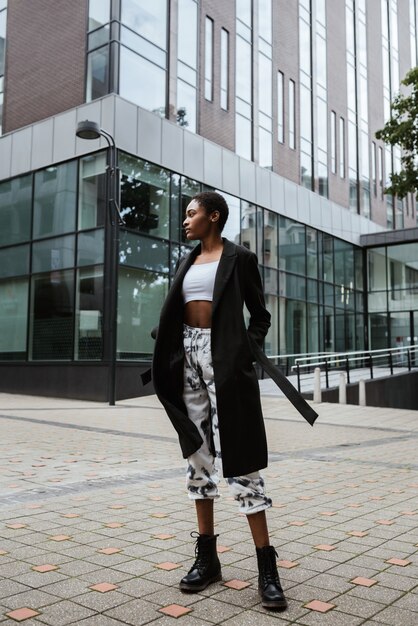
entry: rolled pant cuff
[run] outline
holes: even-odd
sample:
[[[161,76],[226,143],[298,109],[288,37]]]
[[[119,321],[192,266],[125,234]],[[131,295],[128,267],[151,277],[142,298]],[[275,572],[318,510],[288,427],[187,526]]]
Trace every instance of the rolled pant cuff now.
[[[241,504],[239,508],[239,512],[244,514],[246,515],[250,515],[258,513],[264,510],[266,510],[272,507],[272,503],[271,499],[268,499],[268,501],[262,502],[254,505],[250,507],[244,504]]]

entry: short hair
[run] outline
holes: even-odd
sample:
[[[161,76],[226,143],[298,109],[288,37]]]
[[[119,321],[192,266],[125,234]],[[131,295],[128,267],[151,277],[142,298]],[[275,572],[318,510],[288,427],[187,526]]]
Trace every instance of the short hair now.
[[[204,208],[205,212],[209,215],[214,211],[218,211],[220,215],[218,223],[220,232],[222,231],[229,215],[229,209],[225,198],[219,193],[212,191],[205,191],[195,195],[190,201],[195,201]]]

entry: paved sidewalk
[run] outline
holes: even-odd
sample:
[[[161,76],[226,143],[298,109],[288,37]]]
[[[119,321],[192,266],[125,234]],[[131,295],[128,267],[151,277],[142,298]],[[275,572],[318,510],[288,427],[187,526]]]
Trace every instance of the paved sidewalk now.
[[[328,404],[317,405],[320,416],[313,429],[302,420],[287,401],[277,397],[263,397],[271,460],[264,476],[275,506],[269,512],[270,531],[279,556],[279,570],[290,608],[285,613],[269,613],[260,606],[257,591],[256,560],[245,518],[239,515],[224,486],[216,507],[223,579],[198,595],[183,595],[176,586],[193,561],[194,545],[189,533],[195,529],[193,507],[184,492],[184,469],[175,434],[155,396],[120,402],[112,408],[100,403],[15,396],[0,393],[0,625],[35,624],[92,626],[153,625],[164,626],[176,623],[173,614],[182,626],[270,626],[284,624],[348,626],[369,625],[418,626],[418,412]]]

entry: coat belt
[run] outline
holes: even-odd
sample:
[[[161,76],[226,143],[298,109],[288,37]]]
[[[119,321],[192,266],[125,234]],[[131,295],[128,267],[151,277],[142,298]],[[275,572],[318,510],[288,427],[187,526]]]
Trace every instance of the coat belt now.
[[[312,427],[318,415],[295,388],[282,372],[269,360],[263,351],[254,340],[251,336],[249,336],[250,344],[252,349],[253,357],[282,391],[298,411],[308,422]]]
[[[312,427],[318,415],[277,367],[272,364],[263,351],[254,340],[253,338],[249,336],[251,346],[254,358],[286,396],[293,405]],[[142,382],[144,386],[152,381],[152,368],[149,368],[140,375]]]

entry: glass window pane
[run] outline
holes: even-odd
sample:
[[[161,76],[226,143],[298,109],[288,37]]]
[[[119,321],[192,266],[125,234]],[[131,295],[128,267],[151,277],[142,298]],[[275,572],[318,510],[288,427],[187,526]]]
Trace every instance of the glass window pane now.
[[[279,265],[280,269],[285,269],[289,271],[305,275],[306,271],[305,238],[305,226],[292,220],[279,216]]]
[[[122,153],[120,157],[121,181],[121,213],[127,227],[145,233],[168,238],[169,230],[169,193],[170,175],[169,171],[137,158]]]
[[[272,114],[272,61],[263,54],[258,54],[259,66],[259,86],[258,90],[259,96],[259,110],[261,111],[271,118]]]
[[[110,0],[89,0],[89,30],[95,29],[104,24],[108,23],[110,19]]]
[[[334,272],[333,249],[333,237],[323,232],[322,238],[323,268],[323,274],[322,279],[329,282],[333,282],[334,278]]]
[[[197,70],[197,3],[193,0],[179,0],[178,9],[178,59],[189,65]]]
[[[308,334],[308,348],[309,352],[318,352],[320,344],[319,341],[319,306],[312,304],[308,304],[307,307]]]
[[[271,211],[265,210],[264,213],[264,220],[263,251],[263,264],[271,267],[278,268],[278,215]]]
[[[250,160],[252,156],[252,125],[251,120],[245,118],[240,115],[236,115],[235,132],[235,151],[238,155]]]
[[[25,359],[26,355],[27,322],[28,306],[28,279],[15,279],[15,280],[0,281],[0,358],[3,360],[10,360]]]
[[[289,80],[289,93],[288,97],[289,103],[289,146],[292,150],[296,148],[296,120],[295,97],[295,83],[293,80]]]
[[[214,100],[213,99],[213,21],[210,17],[206,17],[205,24],[205,98],[210,101]]]
[[[23,275],[29,273],[29,245],[25,245],[8,248],[0,249],[0,278]]]
[[[180,208],[180,175],[176,174],[171,174],[170,201],[170,236],[171,240],[180,241],[182,234],[182,227],[181,223],[183,218]]]
[[[338,285],[344,285],[349,287],[352,289],[354,286],[354,251],[352,245],[336,238],[334,241],[334,257],[335,283]]]
[[[286,323],[286,337],[287,341],[286,350],[287,354],[297,354],[306,353],[307,349],[306,338],[306,304],[298,301],[286,300],[285,325]]]
[[[166,71],[123,46],[120,46],[120,87],[119,91],[121,96],[144,108],[165,117]],[[133,77],[140,77],[140,80],[134,80]]]
[[[75,237],[73,235],[56,238],[34,243],[32,250],[32,272],[53,271],[74,266],[74,249]]]
[[[103,225],[106,207],[106,156],[104,152],[99,154],[89,155],[80,160],[79,187],[79,230]]]
[[[91,231],[78,235],[77,261],[77,265],[82,266],[100,264],[104,262],[104,229]]]
[[[259,0],[258,5],[259,31],[259,35],[264,38],[267,42],[272,43],[272,0]]]
[[[249,26],[253,25],[252,24],[252,4],[251,0],[236,0],[236,14],[239,19]]]
[[[236,37],[236,96],[247,102],[252,102],[252,84],[251,80],[252,74],[252,48],[251,44],[240,37]]]
[[[59,166],[52,166],[35,174],[34,207],[34,220],[33,233],[35,238],[59,234],[75,230],[76,193],[77,183],[77,161],[73,161]]]
[[[306,235],[307,237],[307,268],[308,276],[314,278],[318,278],[318,241],[317,237],[319,232],[311,228],[307,227]]]
[[[151,2],[148,0],[122,0],[121,7],[121,22],[137,32],[153,43],[166,50],[167,42],[167,0],[154,0]]]
[[[270,356],[277,355],[279,351],[279,299],[277,296],[266,293],[265,298],[267,310],[270,312],[271,318],[271,324],[264,342],[264,349],[266,354]]]
[[[228,108],[228,104],[229,94],[228,95],[229,84],[229,35],[228,31],[222,28],[221,31],[221,76],[220,80],[221,94],[221,100],[220,104],[222,109],[227,110]]]
[[[169,245],[160,241],[145,237],[140,236],[130,232],[123,231],[120,233],[119,256],[119,261],[121,265],[126,265],[168,273],[169,269]]]
[[[272,168],[272,134],[261,127],[259,127],[259,163],[260,167]]]
[[[40,276],[34,276],[32,280],[31,299],[31,308],[30,343],[32,360],[68,360],[72,358],[73,348],[73,310],[74,288],[73,271],[52,271],[51,273]]]
[[[0,14],[0,75],[4,75],[5,55],[5,51],[6,47],[5,43],[6,33],[6,22],[7,12],[3,10]]]
[[[240,199],[236,197],[226,193],[221,190],[215,190],[219,193],[224,197],[228,205],[229,210],[229,214],[228,219],[222,232],[222,236],[238,244],[239,244],[240,234]]]
[[[185,237],[185,233],[183,229],[182,223],[185,218],[185,214],[187,207],[191,200],[193,196],[194,196],[201,191],[201,184],[197,181],[190,179],[186,177],[181,177],[181,184],[180,217],[181,241],[185,243],[193,243]]]
[[[75,340],[75,360],[101,360],[103,355],[103,267],[95,268],[83,268],[77,272],[76,311]]]
[[[154,341],[149,333],[155,327],[168,289],[168,276],[153,272],[128,268],[120,268],[118,283],[118,314],[117,351],[119,359],[131,359],[151,358],[154,348]]]
[[[197,93],[195,87],[192,86],[186,83],[183,80],[177,79],[177,123],[181,126],[188,129],[192,132],[196,132],[196,116],[197,112],[196,97]]]
[[[101,46],[109,42],[110,36],[110,25],[108,24],[89,34],[88,39],[88,50],[92,50]]]
[[[0,183],[0,245],[9,245],[30,239],[32,183],[32,176],[30,175]]]
[[[257,254],[257,211],[255,206],[245,201],[241,201],[241,244],[253,252]]]
[[[278,141],[283,144],[284,140],[284,75],[280,70],[277,75],[277,89],[278,109],[277,113],[278,117]]]
[[[87,72],[86,95],[87,102],[101,97],[109,93],[109,46],[107,45],[90,53],[89,52],[87,59]]]
[[[120,41],[129,48],[143,57],[155,63],[164,69],[166,68],[166,54],[163,50],[129,29],[123,26],[121,28]]]

